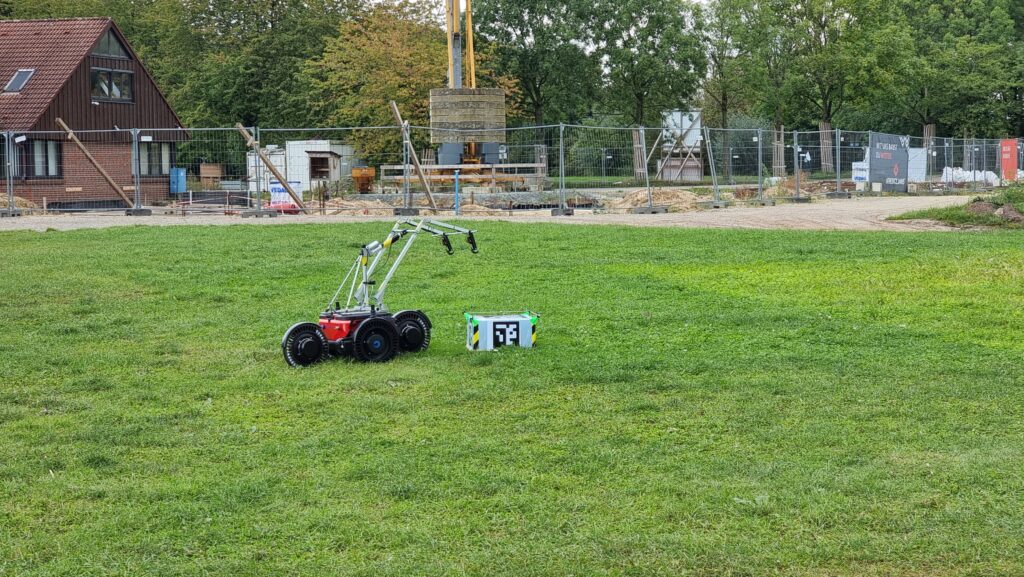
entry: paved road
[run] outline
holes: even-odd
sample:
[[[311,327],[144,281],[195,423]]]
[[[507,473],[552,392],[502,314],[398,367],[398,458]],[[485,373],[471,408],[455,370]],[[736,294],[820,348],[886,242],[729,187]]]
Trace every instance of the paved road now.
[[[518,222],[551,222],[581,224],[616,224],[638,226],[665,226],[672,227],[831,230],[879,230],[902,231],[925,230],[956,230],[931,221],[885,221],[887,217],[918,209],[963,204],[970,199],[966,196],[938,196],[934,197],[872,197],[843,200],[823,200],[808,204],[784,204],[773,207],[745,207],[654,215],[578,213],[575,217],[552,217],[543,212],[506,216],[480,216],[473,219],[497,219]],[[14,218],[0,218],[0,230],[65,230],[137,225],[221,225],[242,224],[265,225],[277,224],[354,222],[373,220],[393,220],[390,216],[357,215],[347,216],[287,216],[257,219],[211,214],[182,216],[160,215],[149,217],[131,217],[115,214],[82,214],[78,215],[37,215]]]

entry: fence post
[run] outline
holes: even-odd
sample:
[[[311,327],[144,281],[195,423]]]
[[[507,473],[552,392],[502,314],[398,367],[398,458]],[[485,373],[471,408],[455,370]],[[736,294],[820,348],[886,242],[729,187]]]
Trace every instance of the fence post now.
[[[403,182],[404,208],[408,210],[412,208],[412,204],[410,182],[410,148],[411,144],[409,136],[410,133],[409,120],[404,121],[405,127],[403,134]],[[458,177],[458,171],[456,171],[456,180]]]
[[[983,189],[988,186],[987,175],[987,151],[988,143],[987,139],[982,139],[982,143],[981,147],[982,151],[982,169],[981,173],[983,185]]]
[[[17,210],[15,206],[13,186],[13,132],[7,131],[2,134],[3,138],[4,165],[4,180],[8,203],[8,208],[4,211],[0,211],[0,216],[20,216],[20,211]]]
[[[794,130],[793,133],[793,155],[794,163],[795,185],[795,195],[796,199],[801,199],[800,183],[801,165],[800,160],[798,131]]]
[[[836,190],[837,196],[843,197],[841,167],[841,129],[835,129],[835,147],[836,145],[835,156],[836,182],[837,188]]]
[[[713,197],[712,208],[720,208],[722,204],[716,166],[715,161],[715,157],[710,136],[710,129],[706,126],[703,127],[709,165],[711,171],[713,190]]]
[[[456,216],[461,216],[460,201],[460,170],[456,169],[454,172],[454,212]]]
[[[559,127],[559,208],[552,211],[552,215],[559,216],[568,216],[572,213],[567,209],[565,185],[565,145],[564,140],[565,124],[560,122]]]
[[[141,208],[141,155],[140,130],[136,127],[132,132],[133,141],[135,156],[134,187],[134,208],[137,209]]]
[[[643,151],[642,157],[644,162],[645,185],[647,190],[648,204],[648,209],[653,209],[653,198],[652,189],[649,176],[649,166],[647,160],[646,138],[645,133],[645,127],[641,126],[640,128],[641,144]]]
[[[134,127],[131,131],[132,144],[131,148],[133,157],[132,162],[133,169],[134,203],[132,207],[126,210],[125,214],[128,216],[148,216],[152,214],[151,210],[143,208],[141,202],[141,164],[140,141],[140,129]]]
[[[264,178],[264,170],[263,163],[258,153],[256,151],[254,161],[257,184],[254,196],[252,200],[254,206],[250,208],[255,211],[255,215],[258,219],[263,216],[262,189]],[[252,133],[257,145],[257,151],[262,145],[261,140],[260,129],[257,125],[252,128]],[[251,154],[248,150],[246,154]]]
[[[757,152],[758,174],[758,201],[764,202],[763,177],[763,129],[759,128],[757,130]]]

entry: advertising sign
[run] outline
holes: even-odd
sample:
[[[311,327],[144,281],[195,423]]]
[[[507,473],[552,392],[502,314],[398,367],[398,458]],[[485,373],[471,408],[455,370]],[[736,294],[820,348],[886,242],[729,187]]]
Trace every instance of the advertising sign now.
[[[281,185],[280,181],[273,179],[270,181],[271,204],[289,204],[294,202],[291,198],[284,186]],[[301,181],[288,181],[288,183],[297,194],[301,194],[303,190]]]
[[[1012,139],[1001,140],[1001,158],[1002,176],[1003,180],[1009,181],[1013,181],[1017,180],[1017,173],[1020,167],[1018,165],[1018,144],[1016,140]]]
[[[870,148],[870,179],[872,183],[880,183],[883,192],[908,192],[907,179],[909,168],[909,137],[872,133],[869,140]]]

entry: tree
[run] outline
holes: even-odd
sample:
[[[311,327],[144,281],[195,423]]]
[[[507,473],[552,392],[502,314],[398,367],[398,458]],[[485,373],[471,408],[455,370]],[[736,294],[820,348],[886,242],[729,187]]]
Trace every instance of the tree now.
[[[873,88],[861,106],[892,111],[902,121],[920,126],[924,137],[929,140],[940,131],[955,135],[1001,136],[1016,131],[1015,114],[1020,112],[1019,44],[1014,48],[1015,26],[1007,0],[978,0],[968,3],[944,0],[923,4],[914,0],[903,0],[887,16],[888,25],[874,34],[875,64],[872,71]]]
[[[759,96],[756,108],[771,121],[773,137],[772,162],[773,174],[778,177],[786,176],[784,123],[789,112],[791,100],[790,92],[793,63],[795,59],[798,33],[792,26],[787,14],[791,3],[786,0],[764,0],[741,6],[742,19],[747,25],[740,32],[739,40],[751,56],[751,66],[746,69],[745,79],[754,89]]]
[[[834,171],[833,152],[833,121],[856,89],[858,80],[863,79],[868,65],[866,59],[871,52],[867,31],[875,24],[874,19],[878,9],[872,0],[801,0],[788,12],[791,25],[796,32],[797,47],[794,65],[796,75],[790,77],[792,94],[806,109],[813,110],[817,116],[821,155],[821,172]]]
[[[496,58],[495,66],[500,73],[516,78],[520,89],[522,106],[536,125],[564,121],[575,122],[590,110],[600,84],[600,68],[598,60],[587,48],[594,43],[589,30],[587,10],[594,4],[573,0],[562,2],[548,2],[541,0],[480,0],[474,6],[474,19],[482,37],[493,45]]]
[[[703,91],[706,98],[713,107],[714,117],[706,109],[703,117],[705,124],[729,128],[729,112],[738,105],[749,85],[750,51],[742,33],[749,24],[746,20],[751,4],[750,0],[711,0],[702,14],[702,41],[706,51],[708,73],[703,84]]]
[[[635,125],[661,125],[664,111],[686,107],[695,94],[707,67],[695,24],[692,6],[680,0],[604,0],[596,13],[603,23],[598,33],[599,49],[606,72],[605,107]]]

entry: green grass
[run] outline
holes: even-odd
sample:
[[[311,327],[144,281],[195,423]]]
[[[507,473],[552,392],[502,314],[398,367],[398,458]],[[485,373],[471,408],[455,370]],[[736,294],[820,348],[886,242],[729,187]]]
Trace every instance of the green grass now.
[[[1017,229],[1024,228],[1024,223],[1018,223],[1007,221],[1001,217],[993,214],[975,214],[966,210],[968,205],[976,201],[987,201],[992,203],[998,208],[1009,202],[1020,211],[1024,211],[1024,185],[1015,185],[987,197],[976,197],[966,204],[957,206],[934,208],[908,212],[891,218],[889,220],[901,220],[924,219],[938,221],[953,226],[978,226]]]
[[[0,575],[666,575],[1024,575],[1024,247],[1018,234],[860,233],[683,230],[486,223],[479,223],[482,254],[447,257],[432,240],[418,246],[395,282],[391,307],[422,307],[435,321],[431,350],[373,367],[340,360],[302,371],[284,366],[280,336],[292,322],[315,317],[359,243],[381,235],[387,224],[148,228],[0,233]],[[467,353],[461,311],[526,308],[542,312],[538,349]]]

